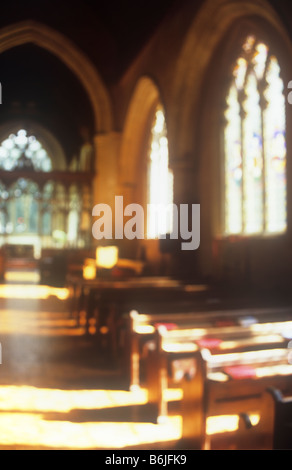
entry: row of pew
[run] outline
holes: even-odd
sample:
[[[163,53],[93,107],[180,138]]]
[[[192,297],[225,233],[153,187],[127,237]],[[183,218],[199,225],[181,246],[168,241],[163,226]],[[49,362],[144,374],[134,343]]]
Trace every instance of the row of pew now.
[[[134,390],[140,387],[147,387],[148,401],[154,411],[154,418],[157,423],[166,421],[169,416],[168,391],[177,391],[178,410],[182,418],[182,434],[179,446],[192,449],[271,449],[292,447],[290,422],[283,424],[283,417],[288,418],[289,398],[292,394],[292,365],[290,348],[292,336],[292,309],[288,307],[275,307],[261,308],[242,303],[240,309],[236,308],[236,302],[211,300],[206,286],[194,286],[163,279],[118,282],[106,281],[86,282],[71,284],[71,311],[73,316],[83,319],[88,326],[95,319],[95,336],[100,339],[100,331],[108,337],[108,348],[113,357],[119,358],[127,388]]]
[[[90,335],[91,333],[101,341],[103,335],[107,337],[108,352],[115,358],[119,356],[121,344],[123,348],[125,337],[125,328],[128,328],[127,314],[134,309],[141,311],[153,312],[157,310],[166,315],[170,312],[176,313],[182,310],[189,312],[193,310],[195,302],[197,309],[199,304],[205,304],[205,297],[208,290],[208,286],[187,284],[170,278],[152,277],[145,277],[121,280],[103,278],[91,280],[86,280],[77,276],[67,276],[67,285],[69,292],[69,308],[72,318],[76,320],[77,324],[85,327]]]

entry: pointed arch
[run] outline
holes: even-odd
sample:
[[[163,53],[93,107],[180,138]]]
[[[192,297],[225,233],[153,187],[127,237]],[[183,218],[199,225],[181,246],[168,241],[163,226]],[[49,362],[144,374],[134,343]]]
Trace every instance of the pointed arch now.
[[[167,132],[167,116],[159,88],[150,76],[141,76],[137,82],[130,101],[125,123],[120,157],[119,174],[120,191],[124,196],[124,204],[132,202],[140,203],[145,208],[150,206],[150,192],[151,180],[153,188],[159,189],[159,195],[153,193],[152,202],[153,218],[150,211],[145,210],[145,240],[139,242],[140,247],[155,273],[159,274],[161,267],[160,263],[162,255],[160,250],[158,237],[163,230],[168,231],[172,224],[172,215],[161,209],[164,216],[160,217],[161,203],[168,202],[168,195],[173,196],[169,189],[172,184],[172,175],[170,170],[167,174],[168,167],[165,163],[166,157],[165,146],[165,135],[163,131]],[[163,116],[154,132],[157,114],[162,112]],[[157,165],[151,166],[151,154],[156,160]],[[156,148],[155,157],[152,152],[154,145]],[[164,144],[160,146],[162,138]],[[150,223],[151,219],[155,224]],[[160,128],[163,123],[163,129]]]
[[[278,15],[269,3],[265,0],[206,0],[187,33],[177,63],[174,75],[172,94],[174,98],[173,103],[172,118],[169,124],[169,131],[172,136],[174,154],[180,159],[187,155],[193,155],[200,130],[201,111],[200,102],[208,68],[219,44],[229,30],[239,20],[252,18],[258,21],[264,21],[281,38],[282,46],[291,54],[292,48],[290,39]]]
[[[230,77],[230,86],[226,101],[226,110],[223,111],[226,121],[223,131],[224,135],[224,178],[222,182],[224,186],[225,209],[224,234],[238,234],[242,236],[276,234],[284,233],[287,227],[286,214],[286,196],[287,192],[286,183],[286,111],[283,81],[281,77],[281,69],[278,61],[271,46],[263,41],[255,35],[248,35],[242,43],[242,47],[237,59],[234,63],[232,73]]]
[[[143,76],[138,81],[134,90],[129,106],[125,124],[122,144],[121,148],[120,165],[120,181],[122,185],[134,187],[136,185],[141,155],[146,152],[147,137],[156,106],[161,102],[159,90],[153,80],[147,76]]]
[[[94,66],[84,53],[74,44],[67,38],[50,27],[35,21],[30,20],[16,23],[0,29],[0,53],[24,44],[31,43],[47,50],[58,58],[75,74],[82,84],[88,95],[94,112],[95,120],[95,129],[97,133],[109,132],[112,128],[112,113],[109,95],[104,84]]]

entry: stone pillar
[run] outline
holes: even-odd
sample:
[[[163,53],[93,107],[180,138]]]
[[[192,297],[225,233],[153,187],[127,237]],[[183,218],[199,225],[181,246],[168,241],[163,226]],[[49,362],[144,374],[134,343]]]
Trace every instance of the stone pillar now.
[[[174,204],[182,204],[199,203],[199,193],[198,170],[195,165],[193,156],[189,156],[185,158],[172,159],[169,164],[170,167],[173,172],[174,176]]]
[[[112,219],[114,219],[114,212],[115,196],[118,195],[118,168],[120,147],[122,136],[119,132],[110,132],[103,134],[99,134],[94,137],[95,159],[95,176],[92,185],[92,196],[91,221],[91,229],[95,219],[92,215],[92,209],[97,204],[104,204],[109,205],[112,209]],[[93,246],[95,246],[99,243],[107,243],[103,239],[99,242],[93,238]]]
[[[122,137],[121,133],[115,132],[108,132],[110,133],[96,135],[94,138],[95,154],[95,167],[96,175],[93,182],[93,205],[100,203],[109,204],[112,208],[117,194],[118,184],[118,159]]]
[[[179,208],[180,204],[186,204],[190,207],[188,213],[189,219],[189,231],[192,227],[192,209],[192,204],[200,204],[200,190],[199,185],[198,170],[195,165],[193,155],[192,157],[180,158],[170,161],[170,168],[172,169],[174,176],[174,202]],[[180,278],[197,279],[199,276],[200,267],[199,254],[200,248],[197,250],[182,251],[181,245],[183,241],[180,237],[180,226],[179,228],[179,238],[178,243],[173,244],[172,259],[172,263],[174,274]]]

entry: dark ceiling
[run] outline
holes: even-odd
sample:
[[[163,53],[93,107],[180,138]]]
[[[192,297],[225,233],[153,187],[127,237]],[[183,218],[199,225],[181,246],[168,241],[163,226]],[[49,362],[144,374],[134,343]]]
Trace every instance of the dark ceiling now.
[[[27,44],[12,49],[1,54],[0,59],[0,71],[2,87],[2,104],[0,108],[0,124],[14,119],[22,121],[25,128],[27,119],[34,121],[49,129],[62,144],[69,161],[78,150],[81,144],[79,129],[83,126],[87,127],[92,134],[93,130],[93,113],[87,94],[77,78],[62,62],[53,55],[45,50],[33,45]]]
[[[0,20],[0,27],[23,20],[32,19],[48,25],[61,32],[73,41],[85,52],[89,55],[99,68],[99,71],[107,81],[114,80],[127,66],[150,36],[163,18],[174,4],[179,5],[178,0],[74,0],[25,0],[12,0],[1,5]]]

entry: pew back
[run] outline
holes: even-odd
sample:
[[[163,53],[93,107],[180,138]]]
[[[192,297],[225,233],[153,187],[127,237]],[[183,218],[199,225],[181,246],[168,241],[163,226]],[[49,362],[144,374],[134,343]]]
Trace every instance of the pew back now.
[[[235,339],[238,350],[244,348],[259,349],[271,344],[285,347],[292,333],[291,309],[284,309],[276,311],[272,309],[240,309],[242,310],[229,311],[183,312],[164,314],[158,313],[148,314],[139,314],[136,310],[129,313],[128,336],[125,364],[130,366],[129,375],[130,388],[134,389],[140,385],[140,364],[145,344],[154,340],[157,329],[164,327],[168,332],[168,344],[172,343],[201,342],[201,348],[206,342],[208,348],[220,351],[227,350],[235,350]],[[284,321],[276,321],[275,318],[282,318]]]

